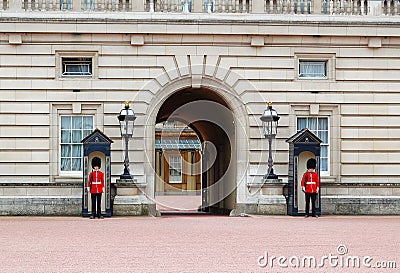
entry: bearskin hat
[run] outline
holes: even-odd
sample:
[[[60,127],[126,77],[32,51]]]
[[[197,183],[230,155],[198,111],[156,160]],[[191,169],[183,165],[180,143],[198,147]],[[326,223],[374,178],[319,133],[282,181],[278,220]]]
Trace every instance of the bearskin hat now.
[[[314,158],[310,158],[310,160],[309,158],[307,162],[306,166],[307,164],[307,169],[315,169],[316,167],[316,160]]]
[[[99,166],[97,167],[101,168],[101,159],[98,157],[93,157],[91,163],[93,169],[95,166]]]

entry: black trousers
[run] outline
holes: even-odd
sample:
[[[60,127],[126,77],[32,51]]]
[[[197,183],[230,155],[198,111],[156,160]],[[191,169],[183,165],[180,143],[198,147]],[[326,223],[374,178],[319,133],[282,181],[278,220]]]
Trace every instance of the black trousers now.
[[[306,212],[305,212],[308,217],[309,214],[310,204],[310,200],[311,198],[312,210],[312,216],[316,216],[316,212],[315,205],[316,201],[317,193],[305,193],[306,208]]]
[[[91,194],[92,208],[92,216],[96,217],[100,217],[101,215],[101,203],[102,193],[93,193]]]

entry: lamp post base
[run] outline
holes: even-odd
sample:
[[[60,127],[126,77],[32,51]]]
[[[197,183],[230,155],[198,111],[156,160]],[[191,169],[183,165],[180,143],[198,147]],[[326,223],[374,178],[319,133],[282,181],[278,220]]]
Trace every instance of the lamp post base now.
[[[134,178],[129,174],[122,174],[121,176],[120,174],[120,179],[123,180],[130,180]]]
[[[278,176],[277,175],[273,173],[268,173],[270,174],[265,174],[263,178],[266,179],[278,179]]]
[[[278,179],[278,176],[274,173],[274,169],[272,167],[272,163],[269,163],[269,165],[268,172],[262,177],[265,179]]]
[[[120,175],[120,179],[123,180],[128,180],[133,179],[133,177],[130,173],[128,167],[128,166],[125,162],[124,170],[123,174]]]

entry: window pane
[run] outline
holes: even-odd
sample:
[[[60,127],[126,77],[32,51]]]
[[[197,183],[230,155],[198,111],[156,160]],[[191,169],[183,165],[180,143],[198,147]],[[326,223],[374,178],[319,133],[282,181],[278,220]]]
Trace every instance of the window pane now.
[[[327,171],[328,169],[327,158],[321,158],[320,161],[320,170],[323,171]]]
[[[70,147],[72,147],[68,144],[69,145],[61,145],[61,157],[70,157],[71,155],[71,151]]]
[[[181,172],[175,169],[170,169],[170,175],[173,176],[180,176],[181,173],[179,173]]]
[[[61,133],[61,143],[71,143],[71,131],[67,130],[62,130]]]
[[[318,121],[318,126],[319,130],[328,130],[328,119],[326,118],[319,118]]]
[[[82,117],[78,116],[74,116],[73,118],[72,116],[72,125],[73,129],[82,129]]]
[[[93,128],[93,117],[91,116],[84,116],[83,119],[83,129],[90,130],[94,129]]]
[[[75,71],[81,72],[79,73],[81,74],[88,74],[89,70],[89,68],[88,64],[76,64],[75,67]],[[72,68],[71,65],[70,67]]]
[[[326,131],[319,131],[318,136],[323,142],[324,143],[328,143],[328,132]]]
[[[62,66],[63,70],[62,72],[63,76],[91,76],[92,74],[92,59],[90,58],[62,58]]]
[[[72,157],[81,157],[82,153],[81,151],[82,149],[82,145],[72,145]]]
[[[69,158],[61,158],[61,171],[70,171],[71,169],[71,159]]]
[[[324,145],[325,146],[321,146],[320,155],[321,157],[325,157],[325,159],[328,155],[328,146]]]
[[[326,62],[316,61],[300,61],[299,64],[299,77],[304,78],[321,78],[326,77]]]
[[[298,118],[297,121],[297,130],[299,131],[305,128],[307,128],[307,119],[305,118]]]
[[[72,142],[75,143],[80,143],[83,138],[82,137],[82,131],[78,130],[73,130],[72,133]]]
[[[61,129],[70,129],[71,127],[71,117],[67,116],[62,116],[61,119]]]
[[[81,169],[81,159],[79,158],[73,158],[72,161],[72,171],[80,171]]]
[[[317,118],[308,118],[308,128],[314,133],[318,132],[317,131]]]
[[[93,130],[87,130],[83,131],[82,139],[89,135],[92,131]]]

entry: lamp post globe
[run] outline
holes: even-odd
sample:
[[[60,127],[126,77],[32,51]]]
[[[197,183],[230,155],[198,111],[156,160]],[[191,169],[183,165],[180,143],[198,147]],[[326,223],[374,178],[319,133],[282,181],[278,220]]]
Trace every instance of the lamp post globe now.
[[[128,149],[129,137],[130,139],[133,135],[134,125],[136,118],[134,111],[130,108],[129,103],[128,101],[125,101],[125,106],[120,112],[120,113],[117,118],[118,118],[120,125],[120,129],[121,137],[124,138],[125,146],[124,170],[124,171],[122,175],[120,175],[120,179],[132,179],[132,177],[129,170],[129,162]]]
[[[278,177],[274,172],[273,168],[272,151],[272,140],[276,137],[277,133],[278,123],[280,117],[275,109],[272,108],[272,103],[268,101],[268,105],[264,112],[260,118],[262,122],[263,126],[263,133],[265,138],[268,139],[269,148],[268,163],[268,169],[267,174],[263,175],[265,179],[278,179]]]

